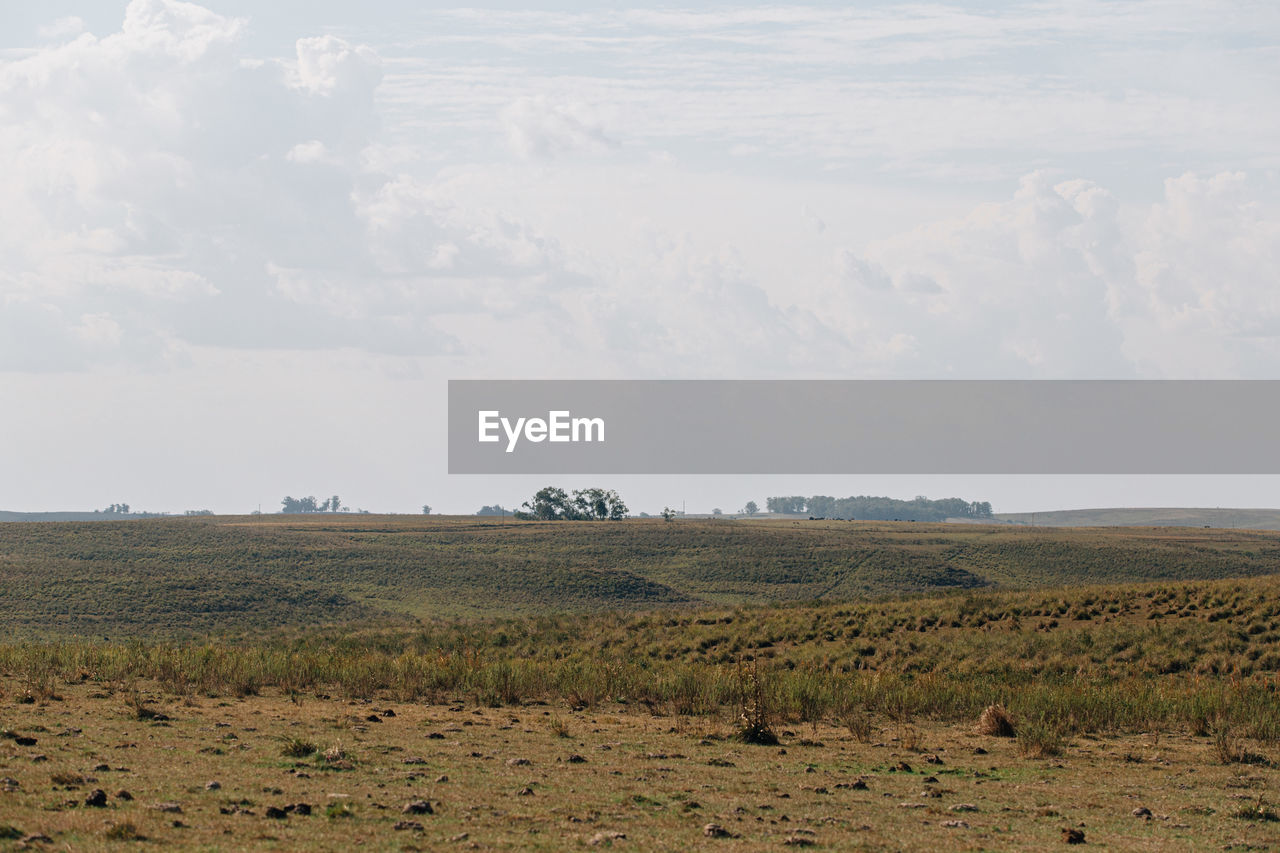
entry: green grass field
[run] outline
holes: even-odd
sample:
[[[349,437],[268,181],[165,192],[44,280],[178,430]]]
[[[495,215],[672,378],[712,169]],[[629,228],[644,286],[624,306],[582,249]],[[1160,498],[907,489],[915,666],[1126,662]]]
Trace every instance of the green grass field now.
[[[828,600],[851,600],[981,588],[1028,589],[1045,586],[1259,576],[1280,572],[1280,532],[1164,529],[1081,530],[864,522],[641,520],[622,522],[503,522],[474,518],[359,515],[226,517],[82,523],[14,523],[0,526],[0,627],[11,636],[38,638],[85,636],[193,637],[304,631],[334,625],[409,625],[421,620]]]

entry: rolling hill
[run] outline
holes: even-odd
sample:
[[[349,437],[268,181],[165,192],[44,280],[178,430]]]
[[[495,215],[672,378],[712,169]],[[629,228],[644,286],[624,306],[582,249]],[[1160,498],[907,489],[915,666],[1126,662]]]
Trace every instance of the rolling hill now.
[[[1218,508],[1097,508],[1029,513],[998,513],[993,517],[998,521],[1017,524],[1059,527],[1135,526],[1166,526],[1239,529],[1280,530],[1280,509]]]
[[[470,516],[270,516],[171,518],[119,522],[10,524],[0,529],[0,629],[22,637],[230,635],[337,625],[410,625],[419,620],[574,612],[624,611],[814,600],[856,600],[906,594],[985,588],[1025,589],[1091,583],[1257,576],[1280,572],[1280,534],[1260,531],[1050,528],[839,522],[628,521],[624,522],[504,522]]]

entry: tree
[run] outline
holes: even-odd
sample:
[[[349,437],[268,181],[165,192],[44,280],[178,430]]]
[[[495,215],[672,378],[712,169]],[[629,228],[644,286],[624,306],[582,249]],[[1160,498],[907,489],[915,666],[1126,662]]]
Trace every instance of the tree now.
[[[593,488],[575,490],[571,496],[559,487],[547,486],[537,492],[532,499],[522,504],[522,509],[514,514],[516,518],[528,520],[621,520],[627,516],[628,508],[616,491]]]
[[[721,516],[723,513],[722,509],[718,507],[712,509],[712,516]]]
[[[499,504],[495,504],[491,506],[487,505],[483,506],[480,510],[476,512],[476,516],[503,516],[507,515],[509,511]]]
[[[314,496],[309,496],[299,499],[295,499],[290,496],[287,496],[281,500],[282,508],[282,513],[312,513],[321,511],[321,507]]]
[[[574,517],[580,520],[619,520],[626,517],[628,509],[615,490],[596,488],[577,490],[573,493],[572,505]]]
[[[661,517],[668,522],[672,521],[677,515],[676,511],[668,507],[664,507],[661,513]]]
[[[749,516],[752,516],[759,511],[758,505],[753,501],[748,501],[742,511]]]
[[[433,508],[429,505],[425,504],[422,507],[422,513],[425,515],[430,515]]]
[[[781,497],[766,497],[766,506],[769,512],[780,514],[805,514],[807,501],[804,496],[785,496]]]
[[[571,519],[573,510],[569,497],[565,491],[559,487],[547,486],[536,492],[532,499],[522,504],[522,510],[516,513],[516,517],[530,520],[562,520]]]

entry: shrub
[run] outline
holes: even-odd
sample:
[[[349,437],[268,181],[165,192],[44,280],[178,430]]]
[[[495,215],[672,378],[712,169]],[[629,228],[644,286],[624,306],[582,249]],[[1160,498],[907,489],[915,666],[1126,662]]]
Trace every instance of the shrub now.
[[[282,756],[294,758],[305,758],[315,753],[318,748],[314,743],[298,738],[287,739],[282,750]]]
[[[1002,704],[994,704],[986,707],[980,716],[975,729],[976,733],[989,736],[1011,738],[1016,736],[1016,729],[1011,717]]]
[[[1260,798],[1256,803],[1242,806],[1232,813],[1233,817],[1240,819],[1253,821],[1274,822],[1280,821],[1280,815]]]
[[[1032,759],[1053,757],[1061,754],[1064,746],[1064,742],[1060,728],[1046,720],[1025,722],[1017,735],[1018,751],[1023,757]]]
[[[759,745],[775,745],[780,742],[772,727],[773,714],[765,685],[760,675],[757,664],[753,663],[749,670],[740,664],[738,672],[739,704],[741,709],[739,720],[741,727],[736,734],[737,739],[744,743]]]
[[[114,841],[126,841],[143,840],[143,836],[140,835],[136,826],[130,822],[122,822],[109,827],[105,834],[107,839]]]
[[[851,709],[844,712],[841,719],[843,723],[857,742],[863,744],[870,743],[874,729],[871,714]]]

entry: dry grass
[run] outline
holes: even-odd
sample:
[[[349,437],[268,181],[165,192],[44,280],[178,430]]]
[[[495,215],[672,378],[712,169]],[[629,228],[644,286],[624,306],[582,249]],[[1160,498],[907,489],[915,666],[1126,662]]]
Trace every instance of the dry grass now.
[[[42,833],[52,839],[50,849],[117,850],[144,836],[149,846],[207,849],[424,850],[461,848],[562,850],[611,845],[627,849],[775,849],[798,837],[821,849],[1044,849],[1059,845],[1062,827],[1087,826],[1087,843],[1137,851],[1273,844],[1274,801],[1280,770],[1219,764],[1211,740],[1165,731],[1154,756],[1151,735],[1077,737],[1052,759],[1025,759],[1018,748],[1028,723],[1015,742],[976,735],[969,723],[945,724],[917,717],[910,725],[931,754],[911,753],[901,742],[861,743],[844,726],[823,722],[794,731],[779,726],[774,748],[738,743],[731,709],[692,723],[606,700],[583,712],[536,704],[498,708],[480,707],[457,695],[406,704],[381,695],[371,702],[311,696],[300,707],[274,688],[256,696],[153,700],[171,720],[143,721],[93,682],[62,689],[64,701],[0,707],[7,729],[39,741],[31,747],[0,739],[0,776],[18,784],[0,795],[0,822],[19,838]],[[340,745],[341,755],[281,757],[282,742]],[[97,787],[108,793],[105,808],[86,807],[85,798]],[[570,737],[547,737],[554,716],[567,721]],[[704,835],[708,823],[721,825],[735,840]],[[1136,805],[1149,807],[1156,819],[1134,817]],[[417,813],[401,814],[410,803],[427,803]],[[359,755],[348,769],[334,765]],[[181,812],[156,808],[170,802]]]
[[[977,734],[994,737],[1014,738],[1017,733],[1012,719],[1007,710],[1001,704],[994,704],[985,708],[979,718],[974,730]]]

